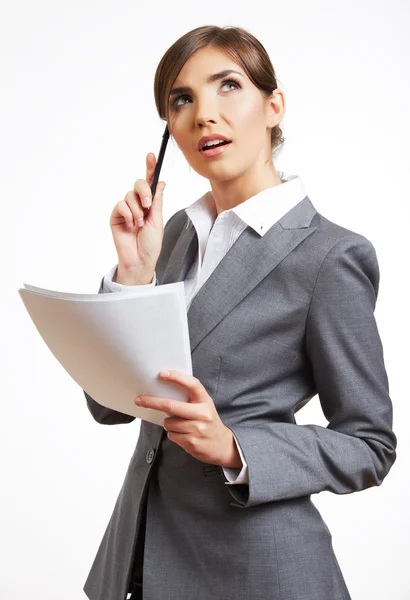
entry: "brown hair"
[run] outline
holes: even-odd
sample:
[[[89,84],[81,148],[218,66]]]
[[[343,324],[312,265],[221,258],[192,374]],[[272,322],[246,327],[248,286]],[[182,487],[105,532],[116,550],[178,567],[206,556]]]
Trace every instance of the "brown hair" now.
[[[239,27],[202,26],[188,32],[178,39],[164,54],[157,67],[154,80],[154,93],[156,106],[160,118],[169,122],[168,103],[170,91],[180,71],[188,59],[198,50],[209,46],[219,49],[227,54],[238,64],[242,67],[251,81],[263,94],[268,99],[274,90],[278,88],[275,71],[268,55],[263,45],[249,32]],[[285,141],[279,124],[271,129],[271,150],[273,154],[277,149]]]

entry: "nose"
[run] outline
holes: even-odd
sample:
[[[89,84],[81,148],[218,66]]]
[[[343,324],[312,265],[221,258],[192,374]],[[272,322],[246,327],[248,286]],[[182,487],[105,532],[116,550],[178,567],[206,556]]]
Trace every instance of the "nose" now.
[[[216,120],[210,117],[207,117],[203,115],[196,117],[196,125],[201,127],[206,126],[209,122],[214,123],[216,122]]]
[[[216,122],[215,116],[216,114],[216,110],[215,106],[212,106],[211,102],[205,102],[203,99],[202,102],[197,101],[197,107],[195,113],[195,125],[201,127],[206,126],[209,122],[214,123]]]

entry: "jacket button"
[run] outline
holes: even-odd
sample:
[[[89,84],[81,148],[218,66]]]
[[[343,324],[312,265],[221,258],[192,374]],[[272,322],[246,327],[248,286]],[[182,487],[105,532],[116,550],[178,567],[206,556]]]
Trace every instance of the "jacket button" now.
[[[153,460],[155,454],[155,450],[152,448],[151,448],[147,451],[146,455],[146,459],[147,463],[151,463]]]

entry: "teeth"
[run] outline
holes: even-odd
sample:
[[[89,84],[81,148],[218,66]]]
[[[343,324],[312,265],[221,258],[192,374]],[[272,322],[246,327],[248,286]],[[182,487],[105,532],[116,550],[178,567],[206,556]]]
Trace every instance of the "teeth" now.
[[[219,139],[215,139],[206,143],[203,147],[203,149],[226,141],[226,140]]]

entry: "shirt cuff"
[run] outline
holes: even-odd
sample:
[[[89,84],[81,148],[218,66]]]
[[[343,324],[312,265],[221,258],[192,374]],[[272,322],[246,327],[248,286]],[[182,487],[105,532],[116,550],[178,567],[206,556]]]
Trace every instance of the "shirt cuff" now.
[[[118,292],[119,291],[123,292],[132,291],[142,288],[154,287],[157,283],[156,276],[156,272],[154,271],[153,281],[149,284],[133,285],[124,285],[113,281],[116,275],[118,265],[116,265],[111,269],[110,269],[103,279],[103,286],[102,291],[106,293]]]
[[[222,467],[223,471],[228,481],[224,483],[228,485],[243,484],[249,484],[248,471],[248,467],[239,444],[237,439],[235,435],[233,434],[234,439],[243,464],[242,468]]]

